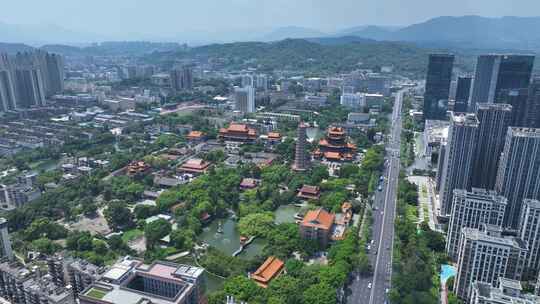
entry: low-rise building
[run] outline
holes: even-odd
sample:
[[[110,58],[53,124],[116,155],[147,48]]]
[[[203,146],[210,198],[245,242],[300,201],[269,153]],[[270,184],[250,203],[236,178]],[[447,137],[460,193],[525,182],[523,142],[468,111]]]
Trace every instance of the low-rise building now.
[[[253,279],[256,284],[264,288],[267,288],[271,280],[276,278],[285,271],[285,265],[283,261],[273,256],[269,256],[265,261],[252,275],[251,273],[251,279]]]
[[[158,261],[148,265],[139,260],[129,259],[118,263],[109,270],[100,281],[94,283],[79,295],[80,304],[182,304],[198,304],[202,293],[203,275],[204,269],[187,265]]]
[[[143,161],[135,161],[130,163],[127,167],[127,175],[132,176],[141,174],[145,174],[151,171],[151,167]]]
[[[308,211],[300,224],[300,232],[301,238],[309,240],[313,240],[318,242],[321,246],[326,247],[331,239],[333,224],[334,226],[335,215],[327,211],[322,208],[318,208],[320,209]]]
[[[304,199],[310,200],[310,199],[314,200],[318,200],[320,197],[320,188],[317,186],[307,185],[303,185],[298,192],[297,197]]]
[[[196,174],[202,174],[206,172],[210,166],[210,163],[205,161],[201,159],[193,158],[194,159],[190,159],[180,166],[178,169],[179,172],[189,173]]]
[[[257,138],[257,133],[255,129],[251,128],[244,124],[231,123],[228,128],[220,128],[218,138],[225,141],[242,142],[254,142]]]

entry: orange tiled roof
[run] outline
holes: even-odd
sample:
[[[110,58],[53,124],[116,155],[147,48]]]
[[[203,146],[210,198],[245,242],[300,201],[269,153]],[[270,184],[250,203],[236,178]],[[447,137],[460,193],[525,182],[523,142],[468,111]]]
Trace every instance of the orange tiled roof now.
[[[302,222],[302,226],[317,228],[321,229],[330,230],[334,222],[335,216],[334,214],[330,213],[320,207],[319,209],[315,210],[308,211],[304,217]]]
[[[307,185],[303,185],[301,189],[300,188],[300,192],[304,193],[315,194],[319,194],[319,187],[315,186]]]
[[[247,132],[249,130],[247,126],[248,125],[243,124],[239,124],[231,123],[227,130],[229,131],[238,132]]]
[[[278,132],[269,132],[268,134],[268,138],[271,139],[279,139],[281,138],[281,134]]]
[[[191,131],[187,136],[188,139],[199,139],[204,136],[204,133],[200,131]]]
[[[341,160],[342,158],[340,153],[336,152],[325,152],[324,155],[325,158],[330,159],[337,160]]]
[[[273,256],[269,256],[266,260],[250,277],[261,287],[266,288],[271,280],[279,275],[284,269],[284,262]]]

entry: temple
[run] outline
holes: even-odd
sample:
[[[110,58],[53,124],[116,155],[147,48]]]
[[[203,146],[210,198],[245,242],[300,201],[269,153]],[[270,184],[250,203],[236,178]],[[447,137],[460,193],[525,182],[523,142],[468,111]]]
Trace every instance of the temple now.
[[[221,128],[219,131],[219,139],[226,141],[247,142],[254,142],[257,138],[257,133],[255,129],[251,128],[244,124],[231,123],[228,128]]]
[[[346,132],[342,127],[330,127],[327,132],[327,136],[319,141],[318,145],[319,145],[318,149],[314,153],[315,158],[324,158],[330,161],[352,161],[357,150],[357,146],[347,141]]]

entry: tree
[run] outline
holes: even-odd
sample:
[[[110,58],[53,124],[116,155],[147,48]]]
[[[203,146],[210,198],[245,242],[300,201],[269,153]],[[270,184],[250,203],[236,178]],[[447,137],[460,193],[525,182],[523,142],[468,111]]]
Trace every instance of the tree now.
[[[126,207],[124,203],[119,201],[114,201],[116,202],[111,202],[105,210],[104,214],[109,226],[114,230],[119,231],[117,230],[128,229],[134,227],[133,215],[130,210]]]
[[[139,220],[144,219],[146,219],[159,213],[159,209],[155,206],[145,205],[136,205],[134,209],[135,218]]]
[[[147,246],[150,248],[154,248],[155,244],[162,238],[169,234],[171,231],[171,224],[167,221],[163,219],[159,219],[147,224],[146,224],[144,232],[146,238]]]
[[[336,294],[336,290],[329,285],[325,283],[320,283],[313,285],[306,289],[303,293],[303,304],[333,304],[337,303]]]
[[[171,243],[175,248],[180,249],[188,249],[192,248],[193,242],[195,238],[195,234],[192,230],[186,229],[179,230],[181,229],[177,230],[171,231],[170,238]]]
[[[272,297],[276,297],[281,303],[292,304],[301,303],[301,295],[298,291],[300,290],[300,279],[298,279],[288,275],[282,275],[271,281],[268,287],[268,292],[272,294]]]
[[[52,241],[46,238],[40,238],[33,241],[32,240],[31,246],[33,249],[39,252],[44,254],[51,255],[61,249],[61,246],[52,242]]]
[[[238,224],[238,228],[241,234],[245,236],[266,236],[267,234],[272,228],[274,224],[274,217],[272,212],[265,212],[259,213],[250,214],[240,219]]]
[[[237,276],[227,280],[224,284],[223,289],[226,294],[234,296],[236,300],[241,301],[247,301],[248,303],[256,296],[260,295],[261,291],[259,287],[253,281],[242,275],[241,276]]]

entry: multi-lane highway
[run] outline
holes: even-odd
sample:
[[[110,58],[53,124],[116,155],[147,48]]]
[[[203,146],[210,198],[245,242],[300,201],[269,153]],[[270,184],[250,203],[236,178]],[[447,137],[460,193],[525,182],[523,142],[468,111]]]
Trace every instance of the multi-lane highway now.
[[[388,303],[387,292],[391,286],[392,264],[392,256],[394,233],[394,224],[396,209],[397,187],[400,165],[399,155],[401,126],[401,112],[403,97],[406,90],[402,90],[396,93],[395,102],[392,115],[392,125],[389,140],[386,147],[388,160],[383,174],[385,179],[381,184],[382,190],[376,192],[373,204],[373,242],[370,246],[369,256],[373,266],[373,275],[369,276],[358,276],[351,285],[351,293],[347,299],[347,303],[362,304],[381,304]]]

